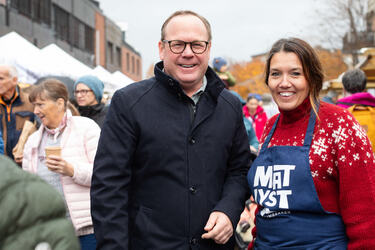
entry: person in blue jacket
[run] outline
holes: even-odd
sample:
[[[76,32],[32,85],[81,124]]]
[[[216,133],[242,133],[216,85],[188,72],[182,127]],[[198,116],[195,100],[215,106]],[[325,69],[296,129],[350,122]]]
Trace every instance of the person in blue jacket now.
[[[0,129],[0,154],[4,154],[4,144],[2,136],[2,132]]]
[[[246,175],[251,163],[248,140],[244,125],[240,101],[225,88],[223,83],[213,70],[208,66],[211,44],[211,29],[207,19],[191,11],[178,11],[171,15],[162,26],[161,39],[158,44],[161,61],[154,68],[155,77],[130,85],[115,92],[103,126],[94,163],[91,191],[91,206],[94,228],[98,249],[104,250],[115,249],[190,249],[211,250],[234,249],[234,239],[233,234],[248,195]]]
[[[251,122],[243,115],[243,118],[245,127],[248,137],[251,153],[255,156],[257,155],[259,147],[259,142],[256,136],[255,131]],[[240,101],[242,105],[246,105],[246,101],[236,92],[232,90],[229,91],[236,96]]]

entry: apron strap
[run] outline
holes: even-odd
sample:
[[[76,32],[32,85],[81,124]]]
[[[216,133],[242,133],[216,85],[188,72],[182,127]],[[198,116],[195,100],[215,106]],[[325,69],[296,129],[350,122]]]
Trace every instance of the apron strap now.
[[[311,108],[308,127],[306,131],[304,142],[304,145],[302,146],[310,146],[312,141],[314,128],[315,127],[316,119],[316,114],[315,114],[313,109]],[[260,152],[264,151],[267,148],[270,141],[275,130],[280,117],[280,114],[279,114],[276,119],[276,120],[273,125],[273,126],[261,148]],[[319,110],[319,103],[316,104],[317,110],[318,112]]]
[[[313,108],[311,108],[310,116],[309,121],[308,127],[306,131],[304,142],[303,146],[307,146],[310,147],[312,141],[313,135],[314,130],[316,121],[316,115],[314,112]],[[319,103],[316,103],[317,113],[319,110]]]

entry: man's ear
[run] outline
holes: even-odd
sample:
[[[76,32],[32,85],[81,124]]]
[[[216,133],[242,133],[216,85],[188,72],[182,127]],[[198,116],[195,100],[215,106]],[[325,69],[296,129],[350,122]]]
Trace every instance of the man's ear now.
[[[15,75],[12,79],[14,85],[15,87],[18,83],[18,77],[16,76]]]
[[[160,61],[161,60],[165,59],[164,58],[165,48],[166,50],[165,45],[161,40],[158,42],[159,54]]]

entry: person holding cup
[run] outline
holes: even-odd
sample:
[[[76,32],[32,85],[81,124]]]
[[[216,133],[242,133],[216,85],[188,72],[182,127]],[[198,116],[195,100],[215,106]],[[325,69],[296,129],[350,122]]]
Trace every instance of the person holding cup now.
[[[100,133],[100,127],[92,120],[85,117],[73,116],[71,110],[72,105],[68,100],[68,92],[66,86],[58,80],[50,78],[44,81],[34,87],[29,96],[29,100],[34,106],[34,114],[39,117],[42,124],[38,130],[28,138],[24,149],[23,158],[23,169],[38,175],[58,190],[66,201],[67,209],[67,217],[70,218],[74,226],[83,250],[96,249],[96,242],[91,218],[90,207],[90,190],[94,156],[95,156]]]

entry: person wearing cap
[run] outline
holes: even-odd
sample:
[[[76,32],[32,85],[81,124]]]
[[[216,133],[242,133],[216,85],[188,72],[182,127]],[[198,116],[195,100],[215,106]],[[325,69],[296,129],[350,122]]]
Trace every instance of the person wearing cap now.
[[[75,82],[74,87],[74,92],[75,98],[78,104],[78,109],[81,115],[82,116],[90,118],[94,120],[99,126],[101,128],[104,122],[105,116],[107,112],[108,108],[105,104],[101,102],[103,94],[104,85],[102,81],[96,77],[91,75],[86,75],[81,77]]]
[[[225,59],[221,57],[217,57],[213,59],[213,67],[216,73],[224,83],[226,88],[230,87],[235,85],[236,81],[234,77],[232,75],[228,70],[228,68],[227,63]]]
[[[247,98],[246,105],[243,106],[243,112],[246,118],[253,124],[258,140],[260,140],[261,136],[262,136],[265,125],[268,119],[267,115],[264,110],[262,106],[258,104],[261,100],[261,96],[259,94],[251,93],[250,93]]]

